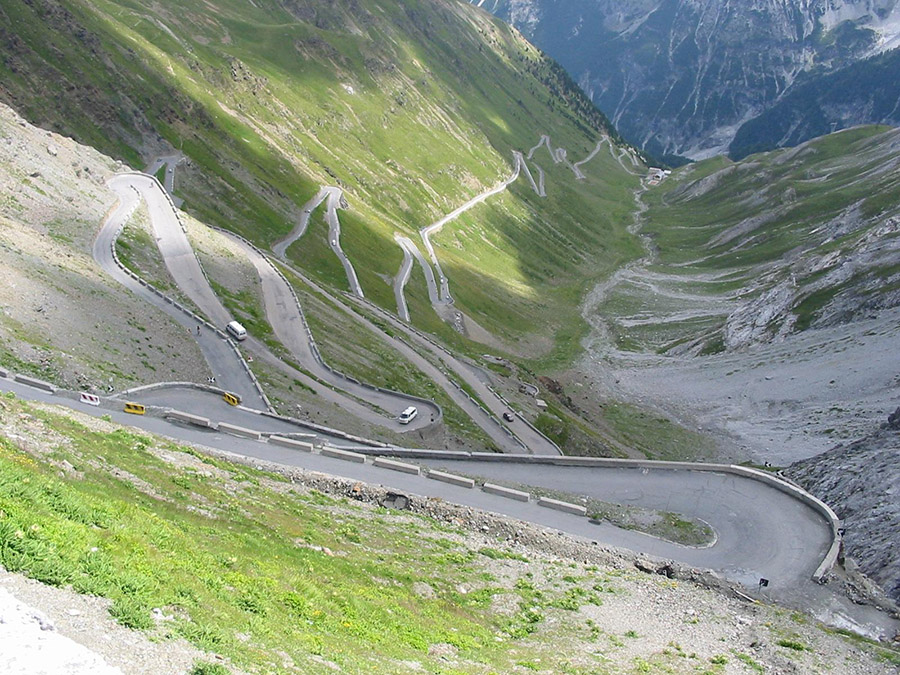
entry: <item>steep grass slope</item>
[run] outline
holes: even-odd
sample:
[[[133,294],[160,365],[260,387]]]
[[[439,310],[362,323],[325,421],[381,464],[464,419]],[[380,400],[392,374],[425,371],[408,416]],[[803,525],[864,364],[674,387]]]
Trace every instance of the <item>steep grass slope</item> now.
[[[576,160],[587,155],[601,136],[612,133],[607,122],[559,68],[502,23],[456,0],[425,0],[352,2],[189,0],[174,7],[136,0],[11,0],[0,9],[0,96],[28,117],[137,165],[162,148],[176,147],[190,158],[186,177],[179,181],[179,193],[199,219],[235,230],[265,245],[289,231],[301,207],[323,183],[343,187],[349,207],[341,212],[342,246],[355,265],[367,297],[394,310],[389,278],[399,270],[402,254],[392,237],[398,231],[411,234],[510,174],[513,149],[528,149],[546,132]],[[636,249],[606,251],[598,242],[619,239],[624,225],[607,203],[625,203],[635,179],[615,164],[597,164],[595,177],[568,188],[565,200],[512,198],[514,218],[499,228],[494,244],[508,261],[504,266],[485,266],[459,284],[497,300],[492,307],[463,307],[487,317],[498,306],[517,305],[528,319],[525,329],[553,339],[562,326],[538,299],[546,288],[565,286],[570,307],[597,269],[569,269],[571,256],[547,257],[537,269],[530,252],[547,248],[549,223],[563,231],[583,257],[599,260],[599,270]],[[348,283],[324,236],[313,229],[288,253],[317,278],[343,290]],[[424,327],[432,320],[421,310],[412,317]],[[490,330],[503,324],[485,319]]]

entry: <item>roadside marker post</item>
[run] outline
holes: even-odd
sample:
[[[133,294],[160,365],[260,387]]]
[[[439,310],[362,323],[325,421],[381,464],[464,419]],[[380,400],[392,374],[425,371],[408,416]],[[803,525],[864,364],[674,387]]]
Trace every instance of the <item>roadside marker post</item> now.
[[[127,402],[124,406],[124,412],[132,414],[141,415],[145,415],[146,409],[144,405],[140,404]]]
[[[226,392],[223,396],[224,401],[230,405],[235,406],[239,405],[240,399],[234,394]]]
[[[100,406],[100,400],[99,396],[87,393],[80,393],[80,402],[83,403],[94,406]]]

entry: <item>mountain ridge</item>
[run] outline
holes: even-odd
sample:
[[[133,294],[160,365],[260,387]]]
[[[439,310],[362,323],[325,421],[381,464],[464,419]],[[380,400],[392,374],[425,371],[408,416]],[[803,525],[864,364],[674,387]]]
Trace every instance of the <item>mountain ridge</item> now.
[[[560,61],[599,107],[608,114],[625,138],[653,155],[678,162],[678,155],[696,160],[727,152],[737,130],[770,108],[798,85],[897,47],[900,42],[900,6],[893,0],[760,2],[750,5],[722,0],[630,0],[626,2],[563,2],[559,0],[473,0],[475,4],[509,21],[543,49]],[[838,119],[838,128],[867,123],[900,123],[900,116],[888,117],[866,116],[862,110],[847,120]],[[768,150],[778,146],[779,136],[766,136],[753,150]],[[818,135],[814,132],[790,141],[794,144]]]

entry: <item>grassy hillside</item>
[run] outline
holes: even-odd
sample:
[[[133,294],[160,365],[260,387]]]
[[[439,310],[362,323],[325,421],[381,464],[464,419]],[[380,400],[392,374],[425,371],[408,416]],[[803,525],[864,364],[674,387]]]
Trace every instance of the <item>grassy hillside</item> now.
[[[261,471],[57,407],[31,404],[6,394],[0,398],[0,565],[41,582],[112,600],[108,611],[120,623],[164,643],[181,637],[209,654],[192,672],[347,673],[540,673],[724,672],[838,669],[844,672],[888,673],[898,659],[895,651],[826,632],[804,616],[746,604],[689,583],[638,573],[627,558],[561,537],[547,537],[527,525],[416,498],[411,511],[394,511],[369,502],[385,492],[309,472]],[[83,630],[77,637],[96,648],[104,639]],[[135,672],[131,663],[117,663],[126,672]]]
[[[846,323],[900,303],[900,132],[882,127],[862,127],[816,139],[794,149],[756,155],[736,164],[720,157],[682,169],[643,196],[648,208],[643,227],[654,251],[650,264],[624,273],[599,309],[612,318],[613,334],[620,348],[638,350],[712,352],[772,339],[812,327]]]
[[[456,0],[281,1],[189,0],[174,8],[138,0],[10,0],[0,10],[0,96],[27,117],[138,166],[163,147],[180,149],[192,160],[177,184],[188,210],[204,221],[233,229],[264,245],[289,231],[301,205],[324,183],[343,187],[350,207],[342,212],[342,246],[355,265],[367,296],[393,311],[394,301],[387,279],[398,271],[402,255],[392,234],[418,230],[510,174],[513,149],[528,149],[546,132],[576,160],[586,156],[601,135],[611,132],[606,121],[559,68],[499,21]],[[586,283],[633,253],[633,246],[619,247],[627,220],[620,217],[634,179],[615,164],[598,158],[589,180],[575,186],[571,174],[562,178],[555,198],[531,199],[518,189],[486,224],[502,264],[487,264],[468,270],[455,259],[449,264],[462,309],[479,315],[489,329],[507,331],[511,347],[526,333],[540,333],[543,353],[565,340],[575,314],[556,321],[548,306],[575,306]],[[288,253],[320,281],[347,288],[338,260],[327,251],[323,225],[317,225]],[[424,306],[413,313],[414,321],[427,328],[437,318]],[[551,226],[565,237],[564,251],[552,240]],[[507,326],[511,311],[522,315],[519,325]],[[514,308],[491,320],[499,307]]]

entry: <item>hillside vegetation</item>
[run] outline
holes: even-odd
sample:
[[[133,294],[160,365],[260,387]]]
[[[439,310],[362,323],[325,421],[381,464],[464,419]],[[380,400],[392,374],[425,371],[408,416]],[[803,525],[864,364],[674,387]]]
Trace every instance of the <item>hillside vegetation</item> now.
[[[648,207],[641,227],[652,250],[647,264],[624,270],[601,303],[599,313],[611,318],[612,336],[619,348],[674,353],[714,353],[780,338],[803,330],[855,321],[900,303],[900,130],[864,126],[817,139],[793,149],[757,155],[735,164],[721,157],[684,168],[643,196]]]
[[[835,668],[847,673],[889,673],[898,658],[892,650],[829,633],[802,616],[739,601],[689,583],[639,573],[625,556],[542,533],[528,525],[413,496],[409,512],[376,506],[385,491],[298,470],[248,467],[57,407],[31,404],[6,394],[0,398],[0,565],[44,583],[110,599],[109,612],[119,623],[165,643],[182,638],[208,653],[206,672],[347,673],[509,673],[752,672]],[[89,631],[77,636],[95,649],[105,641]],[[136,671],[128,662],[115,664],[128,673]],[[852,643],[853,660],[845,660]]]
[[[176,186],[189,211],[202,221],[232,229],[265,246],[289,231],[303,204],[324,184],[343,187],[349,207],[341,211],[342,246],[355,266],[367,298],[395,311],[389,280],[399,269],[403,253],[393,240],[395,231],[411,234],[510,175],[513,150],[528,150],[545,132],[576,161],[588,155],[600,138],[615,132],[560,68],[500,22],[455,0],[277,1],[189,0],[174,7],[136,0],[13,0],[0,7],[0,97],[33,122],[51,127],[139,167],[157,152],[178,148],[191,160]],[[518,187],[499,204],[477,208],[461,227],[474,232],[476,217],[486,232],[468,245],[438,235],[439,256],[450,250],[447,266],[462,309],[489,330],[503,334],[502,345],[535,357],[559,347],[566,356],[579,298],[589,283],[639,251],[624,234],[630,191],[637,182],[606,152],[586,166],[587,180],[575,181],[571,171],[548,177],[548,199],[530,198]],[[319,225],[288,251],[294,261],[317,279],[344,290],[346,278]],[[413,301],[412,320],[422,327],[447,332],[427,305]],[[495,259],[475,264],[470,253],[487,239]],[[419,272],[409,287],[411,295],[426,293]],[[546,156],[538,161],[550,172],[554,163]]]

